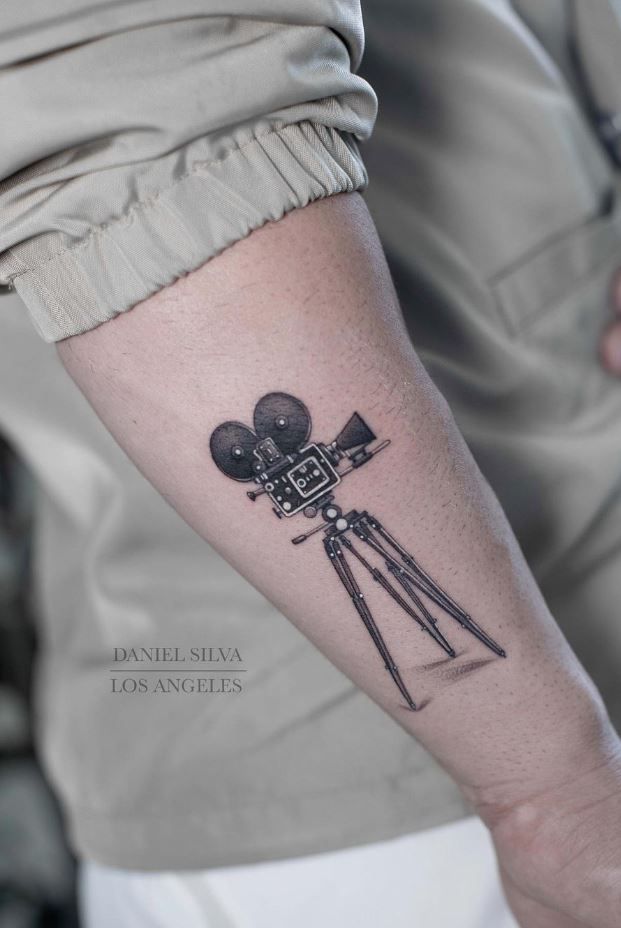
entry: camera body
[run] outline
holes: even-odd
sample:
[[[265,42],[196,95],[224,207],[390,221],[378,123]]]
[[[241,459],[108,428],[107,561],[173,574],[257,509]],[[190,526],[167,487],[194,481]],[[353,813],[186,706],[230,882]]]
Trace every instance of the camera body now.
[[[242,423],[232,420],[223,423],[213,431],[210,441],[211,454],[218,468],[231,479],[244,482],[254,481],[258,490],[248,491],[247,496],[254,501],[260,495],[267,494],[274,505],[274,512],[280,518],[293,516],[301,512],[312,519],[333,499],[332,492],[345,474],[362,465],[388,444],[388,439],[371,450],[366,447],[377,438],[358,412],[354,412],[336,438],[329,444],[310,441],[311,418],[307,408],[299,399],[284,393],[269,393],[257,402],[254,412],[254,430]],[[343,463],[346,469],[339,469]]]
[[[278,515],[290,517],[306,509],[317,509],[313,505],[324,499],[329,492],[342,481],[336,469],[336,454],[324,445],[311,442],[295,454],[283,455],[272,438],[267,438],[260,442],[254,452],[259,462],[257,469],[257,481],[269,496],[274,504]]]

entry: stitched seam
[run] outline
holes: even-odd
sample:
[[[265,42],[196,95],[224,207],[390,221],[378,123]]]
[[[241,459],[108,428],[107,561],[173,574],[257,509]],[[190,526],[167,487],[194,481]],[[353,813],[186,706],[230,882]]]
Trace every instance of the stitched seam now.
[[[133,215],[154,205],[165,195],[186,180],[198,174],[204,169],[222,164],[232,156],[250,147],[259,141],[270,136],[279,135],[294,127],[300,127],[305,124],[309,126],[326,128],[329,133],[336,136],[340,141],[339,130],[333,127],[327,127],[309,120],[302,121],[285,125],[278,129],[271,129],[256,135],[251,139],[241,145],[236,146],[229,151],[221,158],[198,163],[191,169],[177,179],[174,183],[143,200],[138,200],[123,214],[110,222],[99,225],[90,230],[80,242],[56,252],[34,267],[25,266],[23,270],[11,275],[7,278],[9,286],[17,279],[29,273],[36,273],[57,259],[86,247],[91,240],[128,221]],[[7,252],[17,261],[24,263],[10,248]]]
[[[148,809],[138,814],[131,814],[125,809],[121,817],[111,817],[102,810],[95,810],[91,807],[77,802],[71,802],[71,808],[85,819],[91,822],[102,821],[106,823],[130,821],[135,822],[155,822],[174,820],[194,816],[194,813],[183,811],[154,816]],[[342,793],[351,794],[351,785],[346,785],[307,791],[300,794],[289,794],[270,799],[259,797],[249,800],[240,801],[236,797],[235,802],[236,806],[251,809],[256,807],[279,806],[302,799],[322,799]],[[379,788],[393,781],[394,777],[386,775],[367,782],[363,786],[356,788],[357,793],[374,793]],[[398,782],[406,788],[411,781],[412,777],[417,775],[421,768],[416,767],[405,769],[402,776],[398,776]],[[227,807],[222,815],[227,816],[231,814]],[[455,800],[462,806],[461,800],[458,795]]]
[[[56,314],[53,316],[44,315],[30,311],[38,326],[41,333],[45,335],[49,328],[49,322],[53,324],[55,336],[60,333],[62,338],[62,333],[60,321],[65,319],[67,314],[63,307],[44,281],[38,276],[36,268],[31,271],[35,281],[48,299],[48,305],[53,306],[56,310]],[[42,323],[43,317],[48,325],[47,329]]]

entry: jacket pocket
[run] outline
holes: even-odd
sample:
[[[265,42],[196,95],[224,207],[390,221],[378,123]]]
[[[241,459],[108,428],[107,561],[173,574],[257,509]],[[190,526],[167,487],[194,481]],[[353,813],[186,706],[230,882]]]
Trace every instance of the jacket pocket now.
[[[599,273],[604,273],[617,260],[621,266],[621,185],[619,189],[613,188],[596,216],[564,232],[527,255],[518,263],[488,281],[500,313],[509,332],[516,335],[526,330],[562,303],[569,296]]]

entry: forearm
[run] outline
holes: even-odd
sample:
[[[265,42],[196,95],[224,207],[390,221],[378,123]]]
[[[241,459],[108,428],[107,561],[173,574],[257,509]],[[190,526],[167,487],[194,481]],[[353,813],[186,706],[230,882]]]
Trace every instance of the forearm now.
[[[320,650],[434,753],[485,815],[554,784],[561,775],[579,775],[589,762],[588,743],[603,751],[611,734],[600,700],[545,607],[496,500],[477,469],[443,401],[424,372],[408,340],[382,254],[362,200],[353,194],[321,202],[260,230],[186,278],[108,324],[59,344],[62,360],[123,449],[181,515],[290,619]],[[321,524],[321,518],[276,518],[267,494],[251,502],[245,493],[253,483],[236,483],[219,470],[210,452],[210,434],[226,419],[251,424],[255,402],[275,390],[296,395],[310,408],[314,440],[330,442],[355,410],[389,446],[337,486],[335,501],[344,511],[370,512],[504,651],[506,659],[480,641],[439,605],[422,597],[457,656],[452,658],[371,575],[345,542],[340,546],[367,596],[366,601],[417,710],[407,707],[365,622],[329,560],[322,531],[297,546],[290,539]],[[356,532],[346,532],[352,546],[385,575],[420,618],[420,610],[382,558]]]

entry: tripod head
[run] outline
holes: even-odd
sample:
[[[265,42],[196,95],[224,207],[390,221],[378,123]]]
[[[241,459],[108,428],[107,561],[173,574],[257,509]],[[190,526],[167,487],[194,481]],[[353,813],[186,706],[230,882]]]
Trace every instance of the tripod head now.
[[[210,439],[210,450],[216,466],[229,478],[242,482],[254,481],[258,489],[246,492],[251,501],[266,493],[273,503],[273,510],[279,518],[292,516],[302,512],[311,519],[321,511],[324,515],[334,496],[332,492],[345,475],[364,464],[391,442],[387,439],[369,450],[368,446],[377,438],[359,413],[355,411],[333,441],[328,443],[310,441],[311,427],[310,413],[302,401],[286,393],[274,392],[263,396],[255,406],[253,420],[254,430],[237,421],[228,421],[215,428]]]

